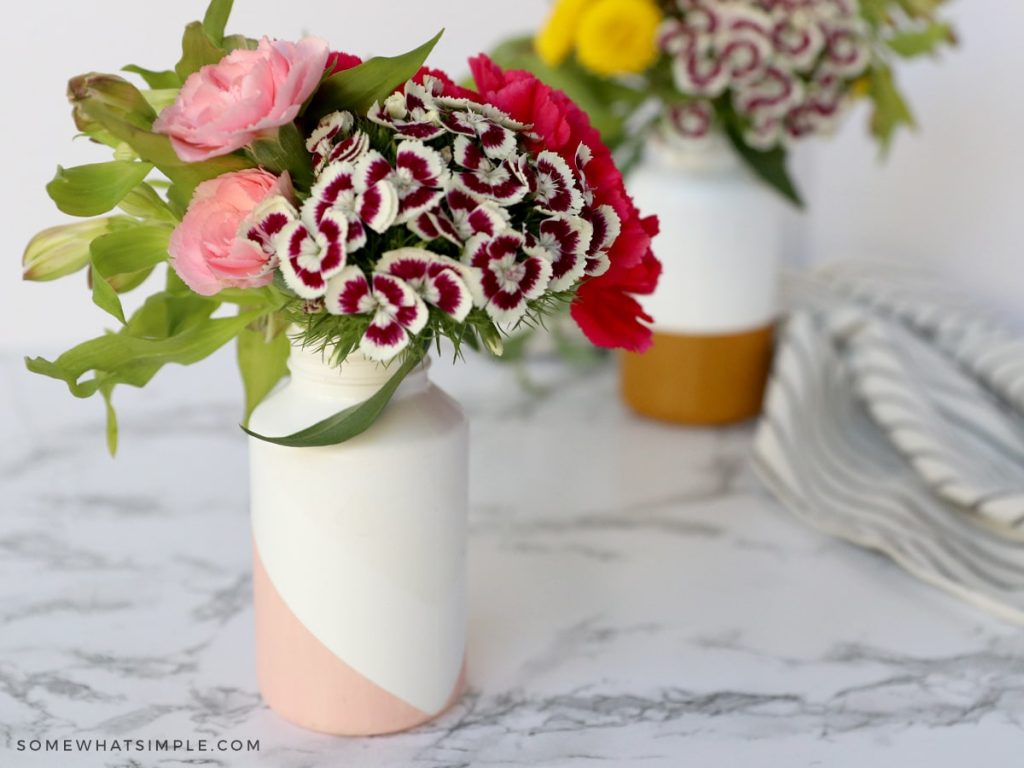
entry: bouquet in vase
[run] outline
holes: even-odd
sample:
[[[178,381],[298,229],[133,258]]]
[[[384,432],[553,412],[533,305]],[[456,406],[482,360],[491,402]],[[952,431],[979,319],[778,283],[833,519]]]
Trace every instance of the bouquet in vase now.
[[[24,278],[47,281],[85,269],[94,303],[109,314],[118,327],[53,359],[29,358],[28,369],[65,382],[75,397],[99,395],[106,400],[110,451],[118,438],[111,393],[120,385],[143,387],[167,364],[194,364],[235,339],[249,414],[285,373],[290,340],[341,362],[354,353],[394,369],[387,383],[375,396],[299,434],[278,437],[286,445],[322,445],[343,442],[373,423],[402,379],[442,340],[501,355],[503,336],[567,305],[586,336],[597,345],[641,350],[650,342],[649,320],[633,296],[652,291],[660,268],[650,249],[657,220],[642,217],[627,194],[609,151],[577,104],[525,72],[506,72],[484,55],[470,60],[476,88],[461,87],[444,73],[422,66],[439,36],[401,56],[363,61],[311,36],[294,43],[225,34],[231,0],[213,0],[204,18],[184,31],[181,59],[169,70],[124,67],[145,84],[137,86],[121,75],[91,73],[71,79],[68,91],[76,126],[90,140],[111,150],[111,160],[59,170],[46,189],[61,211],[84,220],[48,229],[31,240],[24,257]],[[156,288],[133,315],[125,315],[120,297],[144,284]]]
[[[830,133],[850,106],[863,97],[871,102],[870,130],[885,151],[899,127],[914,125],[914,118],[894,79],[895,61],[935,53],[955,40],[954,30],[938,14],[945,0],[557,0],[549,17],[535,37],[510,40],[493,54],[501,64],[528,68],[569,93],[588,110],[609,145],[622,150],[623,163],[632,163],[650,133],[691,149],[714,135],[723,135],[747,165],[791,202],[802,203],[787,168],[786,153],[791,142],[810,136]]]

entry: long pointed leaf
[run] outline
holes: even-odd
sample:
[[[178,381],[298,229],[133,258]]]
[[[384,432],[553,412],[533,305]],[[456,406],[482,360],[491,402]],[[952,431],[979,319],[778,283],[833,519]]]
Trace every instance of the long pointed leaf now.
[[[383,100],[405,82],[413,77],[423,64],[443,33],[442,29],[430,40],[413,50],[395,57],[375,57],[353,68],[334,74],[322,83],[309,109],[310,119],[316,120],[328,113],[344,109],[363,115],[375,102]]]
[[[240,427],[249,435],[263,441],[287,447],[316,447],[340,444],[364,432],[377,420],[403,380],[422,360],[410,356],[379,391],[363,402],[342,411],[307,428],[287,436],[279,437],[270,437],[258,434],[244,426]]]
[[[786,165],[786,151],[780,147],[765,151],[752,148],[743,139],[742,135],[734,127],[730,126],[725,130],[728,138],[743,160],[754,173],[776,190],[795,206],[802,209],[805,205],[788,172]]]
[[[214,44],[221,45],[223,41],[225,30],[233,5],[233,0],[211,0],[203,18],[202,27]]]

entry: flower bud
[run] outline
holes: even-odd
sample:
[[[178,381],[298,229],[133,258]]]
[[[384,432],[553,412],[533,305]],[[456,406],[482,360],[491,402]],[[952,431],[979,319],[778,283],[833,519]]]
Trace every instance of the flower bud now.
[[[65,276],[79,270],[88,264],[90,256],[90,245],[93,239],[108,232],[110,220],[105,218],[87,220],[49,228],[38,233],[29,243],[23,255],[23,279],[35,281],[49,281]]]

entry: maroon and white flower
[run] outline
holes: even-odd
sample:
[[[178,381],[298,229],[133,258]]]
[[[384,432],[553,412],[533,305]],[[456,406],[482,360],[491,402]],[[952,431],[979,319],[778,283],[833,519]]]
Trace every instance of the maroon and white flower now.
[[[306,143],[307,150],[312,154],[314,173],[319,174],[327,164],[340,162],[356,162],[369,150],[370,144],[369,138],[364,132],[357,130],[353,132],[354,120],[350,112],[334,112],[322,118],[317,127],[311,134]]]
[[[510,325],[520,320],[527,310],[529,301],[542,295],[549,284],[553,270],[550,262],[539,256],[526,255],[522,250],[525,243],[525,237],[516,231],[509,230],[492,237],[483,234],[472,237],[466,245],[463,258],[464,262],[480,270],[479,284],[472,286],[476,292],[475,303],[482,306],[495,323]]]
[[[533,196],[540,209],[551,214],[566,214],[579,215],[584,202],[583,195],[578,187],[575,174],[566,161],[557,153],[546,150],[539,153],[529,181]]]
[[[800,104],[803,96],[803,84],[798,78],[779,67],[773,66],[767,69],[761,78],[737,90],[733,95],[733,104],[741,113],[765,119],[784,116],[789,110]]]
[[[442,123],[450,132],[477,140],[485,155],[492,160],[507,160],[517,151],[517,135],[509,128],[490,118],[479,111],[470,109],[451,111],[443,111],[440,118]],[[467,101],[467,105],[472,103]]]
[[[398,194],[399,209],[394,223],[406,223],[435,208],[443,198],[450,178],[450,174],[440,153],[418,140],[405,140],[399,144],[396,154],[395,168],[385,177],[392,185]],[[378,172],[383,169],[378,166]]]
[[[621,233],[621,221],[618,215],[610,205],[602,205],[596,208],[588,209],[585,213],[591,225],[592,233],[588,249],[584,273],[588,276],[595,277],[602,275],[609,269],[611,264],[609,252]]]
[[[463,322],[473,305],[471,292],[467,284],[468,268],[459,261],[419,248],[402,248],[386,252],[381,258],[376,267],[377,272],[388,274],[401,279],[413,289],[424,301],[450,316],[457,322]]]
[[[360,342],[360,350],[369,359],[384,362],[389,361],[407,347],[411,336],[420,332],[427,323],[429,313],[422,299],[405,281],[392,275],[375,272],[370,281],[358,266],[353,265],[345,268],[330,280],[325,297],[325,305],[328,312],[337,315],[369,315],[372,319]]]
[[[440,116],[431,87],[431,78],[422,85],[408,80],[402,91],[391,94],[383,103],[376,102],[367,114],[371,121],[390,128],[403,137],[419,139],[425,141],[433,139],[444,134],[445,130],[440,121]]]
[[[257,244],[269,258],[261,275],[277,268],[279,262],[275,242],[276,236],[289,224],[298,218],[298,214],[289,200],[279,194],[267,198],[250,213],[240,224],[238,236]]]
[[[343,214],[328,209],[316,216],[314,201],[308,199],[302,209],[300,218],[286,223],[271,239],[272,246],[278,257],[280,270],[288,287],[301,298],[314,299],[323,296],[327,289],[327,281],[345,267],[348,221]]]
[[[452,187],[446,193],[444,205],[422,214],[408,225],[412,232],[427,242],[442,237],[459,246],[476,234],[485,234],[492,236],[508,228],[510,219],[508,212],[492,200],[482,200],[458,187]]]
[[[682,104],[675,104],[668,109],[667,121],[672,131],[673,137],[687,141],[700,141],[706,139],[709,135],[713,126],[714,114],[710,103],[705,100],[700,100]]]
[[[454,171],[454,180],[457,186],[479,198],[492,200],[503,206],[513,205],[522,201],[529,191],[529,186],[518,171],[517,166],[509,160],[492,160],[484,152],[480,144],[464,135],[457,135],[454,142],[454,162],[463,169]]]
[[[861,75],[870,63],[870,49],[861,30],[860,25],[855,19],[839,23],[829,24],[826,29],[826,44],[825,49],[828,64],[831,70],[844,78],[851,79]]]
[[[327,165],[311,190],[309,199],[313,206],[314,216],[317,220],[329,210],[343,214],[348,222],[347,250],[352,253],[365,245],[367,238],[366,227],[381,234],[394,223],[399,210],[399,198],[395,187],[388,179],[392,170],[390,165],[382,155],[373,149],[363,155],[357,163],[344,162]]]
[[[590,222],[580,217],[560,216],[546,219],[540,223],[537,234],[527,233],[523,251],[530,256],[540,256],[551,264],[552,270],[549,288],[553,290],[565,290],[574,285],[584,274],[593,231],[593,227]]]
[[[825,44],[825,36],[820,22],[816,15],[802,10],[789,10],[779,9],[773,15],[774,23],[771,34],[776,55],[784,60],[787,66],[798,72],[807,72],[813,67]]]

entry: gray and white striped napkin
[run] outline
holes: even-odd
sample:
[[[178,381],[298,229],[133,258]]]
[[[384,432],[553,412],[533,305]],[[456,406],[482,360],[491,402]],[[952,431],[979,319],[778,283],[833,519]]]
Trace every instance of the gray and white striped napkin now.
[[[845,263],[793,282],[794,309],[782,332],[755,447],[755,465],[764,483],[801,519],[829,533],[885,553],[915,575],[1010,620],[1024,623],[1024,340],[991,314],[975,309],[949,289],[915,271]]]

